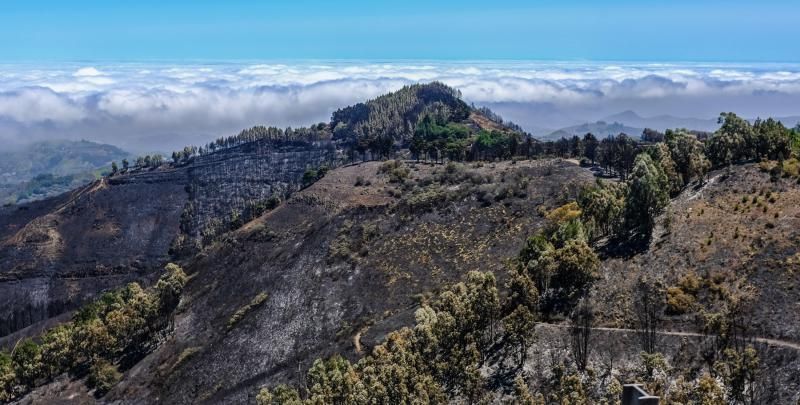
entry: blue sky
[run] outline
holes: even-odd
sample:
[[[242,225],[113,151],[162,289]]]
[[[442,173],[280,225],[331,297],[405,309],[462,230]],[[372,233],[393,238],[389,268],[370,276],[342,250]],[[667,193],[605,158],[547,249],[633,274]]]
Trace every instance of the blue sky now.
[[[800,62],[800,24],[796,21],[800,11],[799,1],[706,1],[694,0],[536,1],[408,0],[401,2],[346,0],[243,1],[177,0],[173,1],[5,0],[0,3],[0,61],[97,60],[229,60],[308,59],[473,59],[792,62]]]
[[[168,150],[234,133],[253,125],[299,126],[328,120],[335,109],[398,89],[407,84],[438,80],[461,90],[466,101],[488,106],[538,136],[565,126],[603,119],[629,109],[643,116],[671,115],[712,120],[722,111],[734,111],[745,116],[800,117],[800,1],[682,0],[555,0],[547,1],[409,0],[395,2],[356,0],[245,1],[241,0],[70,0],[0,0],[0,144],[11,145],[52,138],[87,139],[111,143],[136,151]]]

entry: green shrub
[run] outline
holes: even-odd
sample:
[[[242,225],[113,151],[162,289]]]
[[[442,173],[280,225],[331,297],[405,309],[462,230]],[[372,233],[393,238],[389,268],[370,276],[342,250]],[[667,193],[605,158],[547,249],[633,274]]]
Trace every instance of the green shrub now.
[[[229,330],[233,328],[239,322],[251,311],[264,303],[268,297],[268,293],[262,292],[257,295],[246,305],[238,309],[229,319],[227,325],[227,329]]]
[[[87,385],[91,388],[95,388],[95,395],[99,397],[104,395],[115,385],[121,380],[122,375],[114,365],[103,359],[99,359],[91,365],[87,381]]]
[[[389,183],[404,183],[406,179],[408,179],[410,174],[410,170],[402,161],[396,160],[392,160],[384,163],[380,166],[378,170],[379,174],[387,174],[389,178]]]
[[[372,184],[367,180],[366,180],[361,176],[357,176],[356,179],[354,186],[359,187],[364,186],[368,186]]]
[[[431,186],[424,189],[418,190],[414,192],[410,195],[403,199],[401,203],[408,213],[421,213],[429,211],[447,201],[448,199],[448,195],[446,191],[440,187],[436,186]]]
[[[696,301],[692,295],[687,294],[684,290],[679,287],[669,287],[667,290],[667,306],[666,311],[668,314],[679,315],[690,312]]]
[[[302,179],[302,181],[303,185],[307,186],[315,182],[318,178],[318,174],[317,170],[313,169],[307,169],[304,173]]]

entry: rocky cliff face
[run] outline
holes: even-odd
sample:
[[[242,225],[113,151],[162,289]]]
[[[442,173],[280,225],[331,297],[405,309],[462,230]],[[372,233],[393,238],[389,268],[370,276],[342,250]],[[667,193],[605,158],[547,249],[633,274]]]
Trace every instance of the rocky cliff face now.
[[[229,230],[232,216],[247,214],[249,208],[274,196],[283,198],[302,187],[302,176],[307,169],[338,165],[341,155],[332,144],[258,141],[199,157],[180,167],[162,167],[154,170],[136,171],[101,180],[67,194],[29,205],[6,207],[0,210],[0,337],[73,309],[98,293],[134,280],[143,280],[170,259],[171,248],[182,243],[193,249],[220,232]]]

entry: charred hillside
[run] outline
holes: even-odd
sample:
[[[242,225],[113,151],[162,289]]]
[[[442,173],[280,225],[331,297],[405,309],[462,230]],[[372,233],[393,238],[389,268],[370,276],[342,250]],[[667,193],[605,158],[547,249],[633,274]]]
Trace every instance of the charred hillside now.
[[[171,164],[150,156],[72,194],[3,213],[4,289],[15,295],[7,331],[64,311],[73,305],[127,280],[144,280],[144,288],[131,283],[83,306],[69,323],[40,335],[37,330],[69,318],[52,319],[4,338],[7,346],[28,334],[19,351],[0,353],[0,398],[45,403],[68,395],[83,402],[234,403],[284,404],[313,403],[561,403],[565,397],[577,403],[618,403],[623,383],[640,382],[665,400],[682,403],[793,403],[797,400],[800,347],[795,311],[798,294],[798,199],[800,134],[771,119],[751,124],[731,113],[721,114],[721,128],[706,139],[683,130],[649,133],[640,141],[624,135],[599,140],[592,135],[538,143],[488,112],[465,107],[455,91],[436,85],[411,87],[334,114],[333,122],[300,129],[256,127],[203,146],[174,153]],[[176,260],[152,287],[147,286],[167,259]],[[107,244],[96,253],[86,241]]]
[[[337,165],[337,151],[329,145],[282,145],[267,141],[260,141],[195,158],[189,163],[174,167],[164,166],[154,169],[136,169],[98,181],[67,195],[30,205],[5,207],[0,211],[3,233],[0,242],[0,285],[3,312],[0,316],[0,332],[4,335],[72,309],[99,292],[142,278],[165,263],[171,255],[188,255],[216,235],[234,228],[238,217],[252,216],[274,197],[279,201],[303,186],[303,175],[309,168]]]
[[[398,147],[414,132],[418,120],[433,113],[441,123],[456,122],[473,132],[485,126],[498,134],[509,129],[465,105],[456,91],[439,84],[412,86],[336,113],[331,124],[320,124],[306,128],[286,129],[255,127],[200,147],[188,147],[174,154],[172,163],[164,163],[160,156],[138,158],[130,167],[126,161],[108,177],[66,194],[35,203],[0,208],[0,290],[3,304],[0,313],[0,337],[75,308],[98,293],[133,280],[142,280],[170,258],[189,258],[218,237],[261,215],[332,168],[364,158],[382,155],[375,143],[358,141],[365,136],[374,138],[379,133],[397,133]],[[399,132],[397,111],[402,111],[403,130]]]
[[[250,402],[258,386],[280,382],[298,382],[315,358],[340,352],[353,359],[369,352],[390,331],[412,322],[415,309],[438,289],[462,278],[470,270],[503,271],[503,259],[515,255],[527,235],[545,224],[538,212],[560,205],[583,184],[593,181],[589,172],[572,163],[539,161],[477,165],[450,165],[366,163],[332,170],[324,178],[298,193],[277,208],[216,242],[185,266],[192,280],[187,285],[182,312],[177,315],[175,336],[157,352],[129,372],[130,377],[109,398],[125,399],[132,395],[172,402]]]

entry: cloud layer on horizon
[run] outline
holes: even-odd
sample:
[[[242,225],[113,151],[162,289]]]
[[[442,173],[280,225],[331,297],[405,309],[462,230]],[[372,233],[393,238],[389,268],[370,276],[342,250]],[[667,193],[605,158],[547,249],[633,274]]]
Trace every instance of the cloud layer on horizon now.
[[[599,119],[629,109],[645,116],[667,114],[685,117],[712,118],[721,111],[735,111],[748,117],[800,115],[800,66],[787,65],[506,62],[304,62],[300,63],[126,63],[122,64],[0,65],[0,141],[13,145],[35,140],[62,138],[83,138],[116,144],[135,151],[168,150],[189,143],[198,143],[254,125],[299,126],[327,120],[335,109],[374,97],[410,83],[438,80],[460,89],[466,101],[488,106],[533,132]]]

